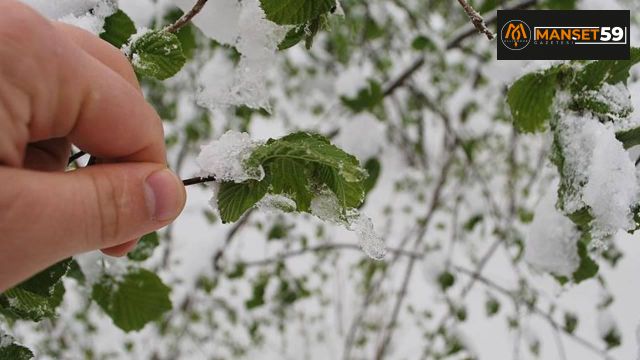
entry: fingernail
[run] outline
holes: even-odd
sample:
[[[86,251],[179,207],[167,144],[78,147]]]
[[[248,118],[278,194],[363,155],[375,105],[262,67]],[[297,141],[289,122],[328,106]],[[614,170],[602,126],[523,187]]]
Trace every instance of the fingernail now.
[[[174,173],[167,169],[163,169],[152,173],[145,181],[145,193],[147,205],[152,216],[153,220],[162,222],[175,218],[181,210],[183,205],[184,189],[181,182]]]

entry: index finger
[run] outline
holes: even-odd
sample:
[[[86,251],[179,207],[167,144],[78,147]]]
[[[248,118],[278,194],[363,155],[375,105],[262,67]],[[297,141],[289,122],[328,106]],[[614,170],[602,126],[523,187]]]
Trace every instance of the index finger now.
[[[54,138],[66,137],[80,148],[98,157],[116,161],[127,161],[165,163],[165,151],[163,131],[160,118],[135,87],[118,74],[95,58],[89,55],[49,22],[27,6],[14,1],[1,1],[0,42],[0,68],[7,83],[16,87],[15,93],[25,94],[29,100],[26,104],[29,116],[24,119],[9,119],[21,126],[26,125],[29,136],[28,143]]]

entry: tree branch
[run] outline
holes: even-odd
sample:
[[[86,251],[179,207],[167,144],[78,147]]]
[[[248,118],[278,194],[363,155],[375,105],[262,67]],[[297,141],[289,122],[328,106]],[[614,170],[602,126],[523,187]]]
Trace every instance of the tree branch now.
[[[383,93],[385,97],[393,93],[397,88],[402,87],[407,80],[418,70],[425,64],[425,56],[421,55],[404,71],[394,80],[391,81],[384,89]],[[459,47],[462,41],[478,33],[475,27],[471,27],[470,29],[464,31],[449,41],[444,50],[450,50]],[[538,0],[526,0],[506,9],[524,9],[537,4]],[[485,20],[485,25],[490,25],[497,22],[497,14],[495,14]]]
[[[462,6],[472,23],[479,33],[485,34],[489,40],[493,40],[495,36],[491,30],[487,26],[482,16],[465,0],[458,0],[458,3]]]
[[[204,177],[195,177],[182,180],[184,186],[189,186],[191,185],[203,183],[216,181],[216,178],[213,176],[208,176]]]
[[[193,19],[202,9],[208,0],[198,0],[194,5],[191,10],[185,13],[174,23],[166,27],[165,27],[164,31],[174,33],[178,31]]]

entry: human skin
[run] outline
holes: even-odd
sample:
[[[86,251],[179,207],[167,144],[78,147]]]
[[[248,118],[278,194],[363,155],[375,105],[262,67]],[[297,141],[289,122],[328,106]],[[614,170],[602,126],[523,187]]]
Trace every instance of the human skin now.
[[[14,0],[1,0],[0,8],[0,293],[48,266],[75,254],[100,249],[107,255],[122,256],[134,248],[139,238],[172,222],[183,209],[186,197],[184,187],[177,176],[167,169],[162,123],[156,112],[144,99],[132,68],[120,51],[92,34],[71,26],[47,20],[30,8]],[[77,170],[64,172],[72,144],[97,157],[100,164]]]

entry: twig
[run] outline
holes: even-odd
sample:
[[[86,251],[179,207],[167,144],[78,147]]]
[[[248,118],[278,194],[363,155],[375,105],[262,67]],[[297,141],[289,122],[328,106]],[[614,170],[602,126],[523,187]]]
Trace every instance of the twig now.
[[[389,95],[399,88],[403,86],[406,81],[425,64],[425,56],[421,55],[404,71],[394,80],[390,81],[388,85],[384,89],[383,93],[385,97]],[[477,34],[477,28],[473,27],[464,31],[449,41],[444,49],[449,50],[460,47],[462,41],[473,35]],[[537,4],[538,0],[526,0],[507,9],[524,9]],[[497,15],[493,15],[485,20],[485,24],[490,25],[497,22]]]
[[[164,31],[174,33],[178,31],[194,18],[202,9],[208,0],[198,0],[194,5],[191,10],[185,13],[174,23],[166,27],[165,27]]]
[[[484,20],[482,16],[465,0],[458,0],[458,3],[461,5],[471,21],[478,32],[486,35],[489,40],[493,40],[495,36],[491,30],[487,28],[487,25]]]
[[[208,176],[204,177],[195,177],[182,180],[184,186],[189,186],[191,185],[203,183],[216,181],[216,178],[213,176]]]
[[[76,153],[69,157],[68,162],[68,166],[72,164],[72,163],[80,158],[85,155],[86,155],[86,152],[82,151],[80,151]]]

